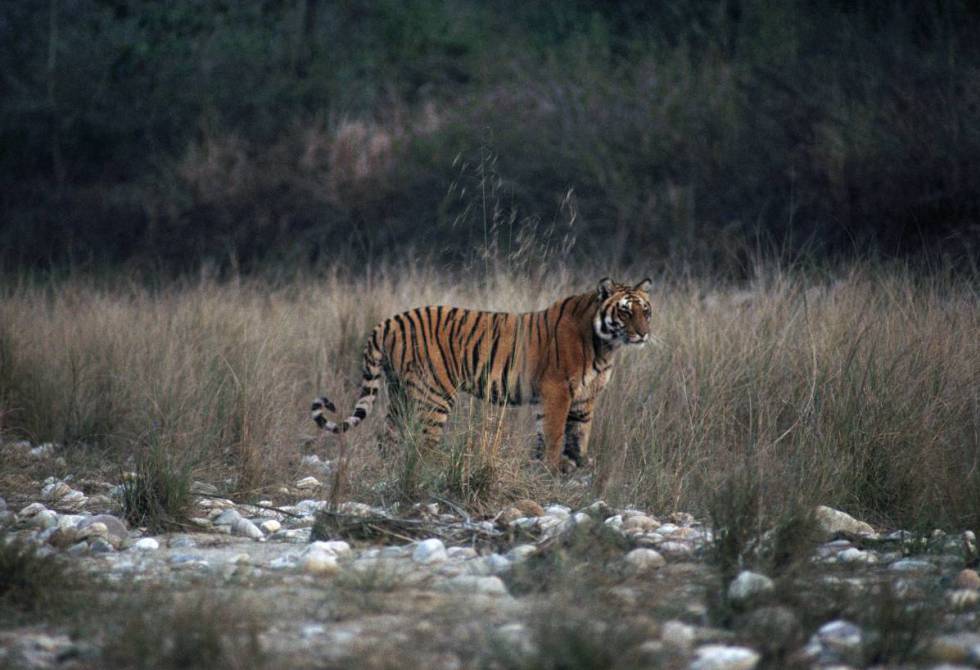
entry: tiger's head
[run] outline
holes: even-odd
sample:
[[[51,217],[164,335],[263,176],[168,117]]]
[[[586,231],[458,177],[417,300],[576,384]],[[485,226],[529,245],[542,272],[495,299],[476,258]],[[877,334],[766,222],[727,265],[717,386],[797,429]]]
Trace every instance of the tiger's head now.
[[[633,286],[617,283],[607,277],[602,279],[599,283],[597,291],[599,306],[593,321],[594,331],[599,338],[614,346],[622,344],[645,344],[650,338],[650,329],[651,305],[648,293],[653,281],[648,278]]]

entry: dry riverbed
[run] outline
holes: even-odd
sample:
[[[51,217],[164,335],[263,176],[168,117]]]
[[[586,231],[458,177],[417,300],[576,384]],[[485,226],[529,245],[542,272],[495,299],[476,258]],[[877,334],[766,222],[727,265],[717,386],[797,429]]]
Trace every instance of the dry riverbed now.
[[[813,516],[819,538],[799,560],[779,560],[776,533],[763,534],[727,563],[722,553],[726,532],[688,514],[613,508],[600,501],[577,509],[522,499],[486,518],[474,518],[447,500],[388,509],[348,501],[330,510],[316,477],[300,479],[282,491],[283,500],[234,503],[208,483],[195,482],[196,508],[187,531],[152,534],[125,524],[121,507],[122,483],[54,477],[32,480],[0,503],[5,569],[20,561],[54,561],[70,578],[37,587],[38,607],[11,598],[18,585],[0,580],[0,668],[193,667],[412,668],[686,668],[726,670],[760,667],[980,667],[980,577],[971,569],[977,554],[972,532],[915,536],[903,531],[876,529],[839,511],[820,507]],[[43,463],[45,447],[25,446]]]

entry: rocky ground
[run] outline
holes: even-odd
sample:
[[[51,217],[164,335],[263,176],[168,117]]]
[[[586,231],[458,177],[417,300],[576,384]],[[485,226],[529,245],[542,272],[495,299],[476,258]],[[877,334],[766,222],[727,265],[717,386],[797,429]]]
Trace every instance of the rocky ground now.
[[[723,572],[716,556],[716,532],[691,515],[609,507],[600,501],[577,510],[521,499],[489,518],[475,519],[446,500],[395,510],[348,502],[330,511],[316,477],[303,478],[282,491],[292,503],[233,503],[207,483],[195,482],[196,508],[187,531],[153,535],[122,520],[120,483],[53,477],[37,481],[32,500],[18,494],[0,500],[2,543],[22,542],[67,561],[84,600],[67,614],[6,617],[0,635],[0,667],[55,668],[181,666],[180,653],[203,667],[544,667],[667,667],[722,670],[761,667],[980,667],[980,577],[966,566],[976,551],[974,534],[884,532],[828,507],[815,513],[822,540],[791,576],[770,574],[746,561]]]

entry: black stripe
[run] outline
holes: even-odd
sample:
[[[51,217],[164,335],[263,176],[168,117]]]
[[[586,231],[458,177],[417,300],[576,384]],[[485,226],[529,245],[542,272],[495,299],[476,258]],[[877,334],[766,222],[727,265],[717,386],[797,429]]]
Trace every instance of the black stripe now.
[[[400,360],[396,359],[393,364],[400,372],[404,371],[404,364],[407,352],[408,344],[407,332],[403,317],[405,315],[397,315],[394,317],[398,326],[401,337],[402,349]]]
[[[367,411],[363,408],[358,407],[354,409],[353,416],[356,418],[363,420],[367,415]]]

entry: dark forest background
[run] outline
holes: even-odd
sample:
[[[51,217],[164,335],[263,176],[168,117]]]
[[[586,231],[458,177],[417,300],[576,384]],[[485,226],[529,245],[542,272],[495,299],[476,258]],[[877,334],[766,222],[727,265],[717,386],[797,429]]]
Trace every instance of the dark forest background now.
[[[374,263],[414,253],[448,263],[478,247],[520,245],[532,236],[578,255],[602,255],[614,262],[736,271],[757,253],[811,258],[944,256],[954,262],[975,263],[980,231],[980,8],[977,2],[726,0],[589,2],[442,0],[415,1],[23,0],[0,7],[0,260],[5,271],[29,268],[150,268],[172,274],[207,266],[233,271],[324,265],[339,257]]]

